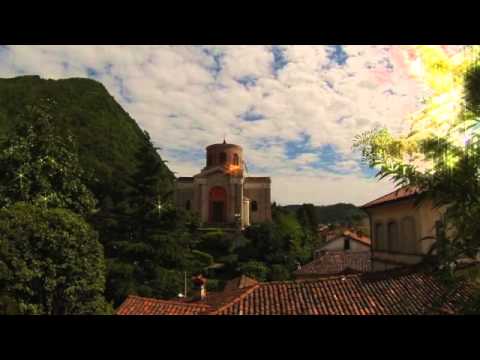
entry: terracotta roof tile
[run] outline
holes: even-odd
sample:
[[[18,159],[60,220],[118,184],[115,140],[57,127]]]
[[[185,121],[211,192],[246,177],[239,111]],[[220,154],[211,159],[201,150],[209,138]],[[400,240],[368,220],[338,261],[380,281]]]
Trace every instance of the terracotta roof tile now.
[[[206,304],[202,303],[190,303],[178,301],[153,299],[130,295],[121,305],[116,312],[117,315],[196,315],[213,310],[213,308]]]
[[[471,288],[465,286],[442,302],[442,311],[432,311],[432,304],[447,292],[429,273],[407,273],[397,277],[388,276],[381,279],[369,278],[362,275],[350,275],[303,282],[282,282],[262,283],[257,286],[241,300],[213,312],[213,314],[226,315],[335,315],[402,314],[423,314],[436,312],[455,313],[459,299],[467,299],[471,294]]]
[[[301,282],[288,281],[282,282],[258,283],[252,286],[225,292],[209,294],[210,300],[195,303],[159,300],[129,296],[116,312],[121,315],[281,315],[394,315],[448,313],[452,314],[458,312],[459,300],[466,300],[472,296],[473,287],[463,283],[455,293],[447,295],[447,289],[429,273],[425,272],[400,269],[381,273],[372,273],[338,276]],[[437,303],[442,304],[437,309],[432,307]]]
[[[362,272],[370,271],[371,259],[371,255],[370,251],[355,252],[339,251],[327,251],[295,272],[296,275],[329,275],[342,273],[348,270],[352,270]]]
[[[377,199],[367,203],[359,208],[368,208],[382,204],[407,198],[412,197],[418,194],[419,192],[418,188],[414,187],[403,187],[396,190]]]

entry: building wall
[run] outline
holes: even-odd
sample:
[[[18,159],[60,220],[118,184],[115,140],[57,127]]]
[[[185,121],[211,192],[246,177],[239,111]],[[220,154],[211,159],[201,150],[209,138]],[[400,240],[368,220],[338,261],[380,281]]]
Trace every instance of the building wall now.
[[[252,224],[259,223],[267,221],[271,221],[271,204],[270,183],[270,179],[266,179],[262,181],[249,182],[247,178],[244,184],[244,194],[250,201],[250,221]],[[252,205],[255,201],[257,204],[257,209],[255,212]]]
[[[400,201],[382,205],[372,208],[366,210],[370,215],[372,229],[371,233],[373,258],[379,260],[384,260],[392,263],[389,267],[396,266],[393,263],[414,264],[420,262],[425,254],[427,254],[435,240],[435,223],[441,216],[441,211],[433,209],[431,202],[426,202],[417,207],[414,204],[414,199],[408,199]],[[412,242],[408,241],[409,237],[403,221],[409,217],[414,220],[415,235]],[[391,241],[395,236],[389,237],[388,223],[395,223],[397,227],[398,241],[396,245],[392,245]],[[380,243],[377,235],[376,224],[383,224],[383,234],[385,241],[386,248],[379,248]],[[377,268],[382,266],[378,265]]]
[[[175,201],[176,207],[179,209],[186,209],[187,201],[190,201],[190,207],[193,212],[195,208],[194,197],[194,185],[193,181],[191,182],[176,182]]]

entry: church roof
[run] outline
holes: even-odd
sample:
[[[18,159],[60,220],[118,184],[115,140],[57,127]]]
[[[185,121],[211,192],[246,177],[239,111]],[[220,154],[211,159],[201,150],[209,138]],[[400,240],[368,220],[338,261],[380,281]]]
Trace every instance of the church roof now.
[[[241,148],[241,146],[236,144],[232,144],[224,142],[225,143],[220,143],[208,145],[206,148],[207,150],[214,147],[220,147],[227,148],[234,147]]]
[[[269,177],[245,177],[245,182],[271,182],[271,178]]]

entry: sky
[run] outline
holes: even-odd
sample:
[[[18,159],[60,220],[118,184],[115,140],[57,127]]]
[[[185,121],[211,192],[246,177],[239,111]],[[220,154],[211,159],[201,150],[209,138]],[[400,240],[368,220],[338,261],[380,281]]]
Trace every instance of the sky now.
[[[382,126],[397,135],[408,130],[407,116],[420,108],[425,89],[408,74],[402,61],[404,49],[400,46],[360,45],[295,45],[150,46],[102,46],[96,45],[36,46],[0,46],[0,78],[8,78],[23,75],[38,75],[46,79],[58,79],[74,77],[88,77],[102,82],[110,93],[150,136],[155,145],[161,147],[159,153],[176,176],[194,176],[205,166],[205,147],[224,140],[243,146],[249,176],[270,176],[272,180],[272,200],[283,205],[305,203],[323,205],[345,202],[361,205],[395,189],[387,179],[380,182],[374,177],[375,171],[362,164],[360,154],[351,148],[355,135]]]

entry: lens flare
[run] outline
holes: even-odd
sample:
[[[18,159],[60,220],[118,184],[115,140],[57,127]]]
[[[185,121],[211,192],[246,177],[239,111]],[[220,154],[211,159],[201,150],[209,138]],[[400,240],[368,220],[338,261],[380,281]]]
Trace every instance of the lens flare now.
[[[458,120],[465,108],[464,95],[464,80],[467,69],[472,66],[480,53],[479,46],[467,46],[453,52],[448,46],[423,45],[421,46],[409,46],[404,48],[403,60],[407,65],[407,69],[410,76],[418,81],[424,86],[427,97],[421,110],[411,115],[411,133],[410,138],[416,141],[432,137],[448,137],[457,145],[465,145],[464,130],[469,124],[462,122],[462,126],[458,126]],[[471,123],[475,119],[469,119]]]

